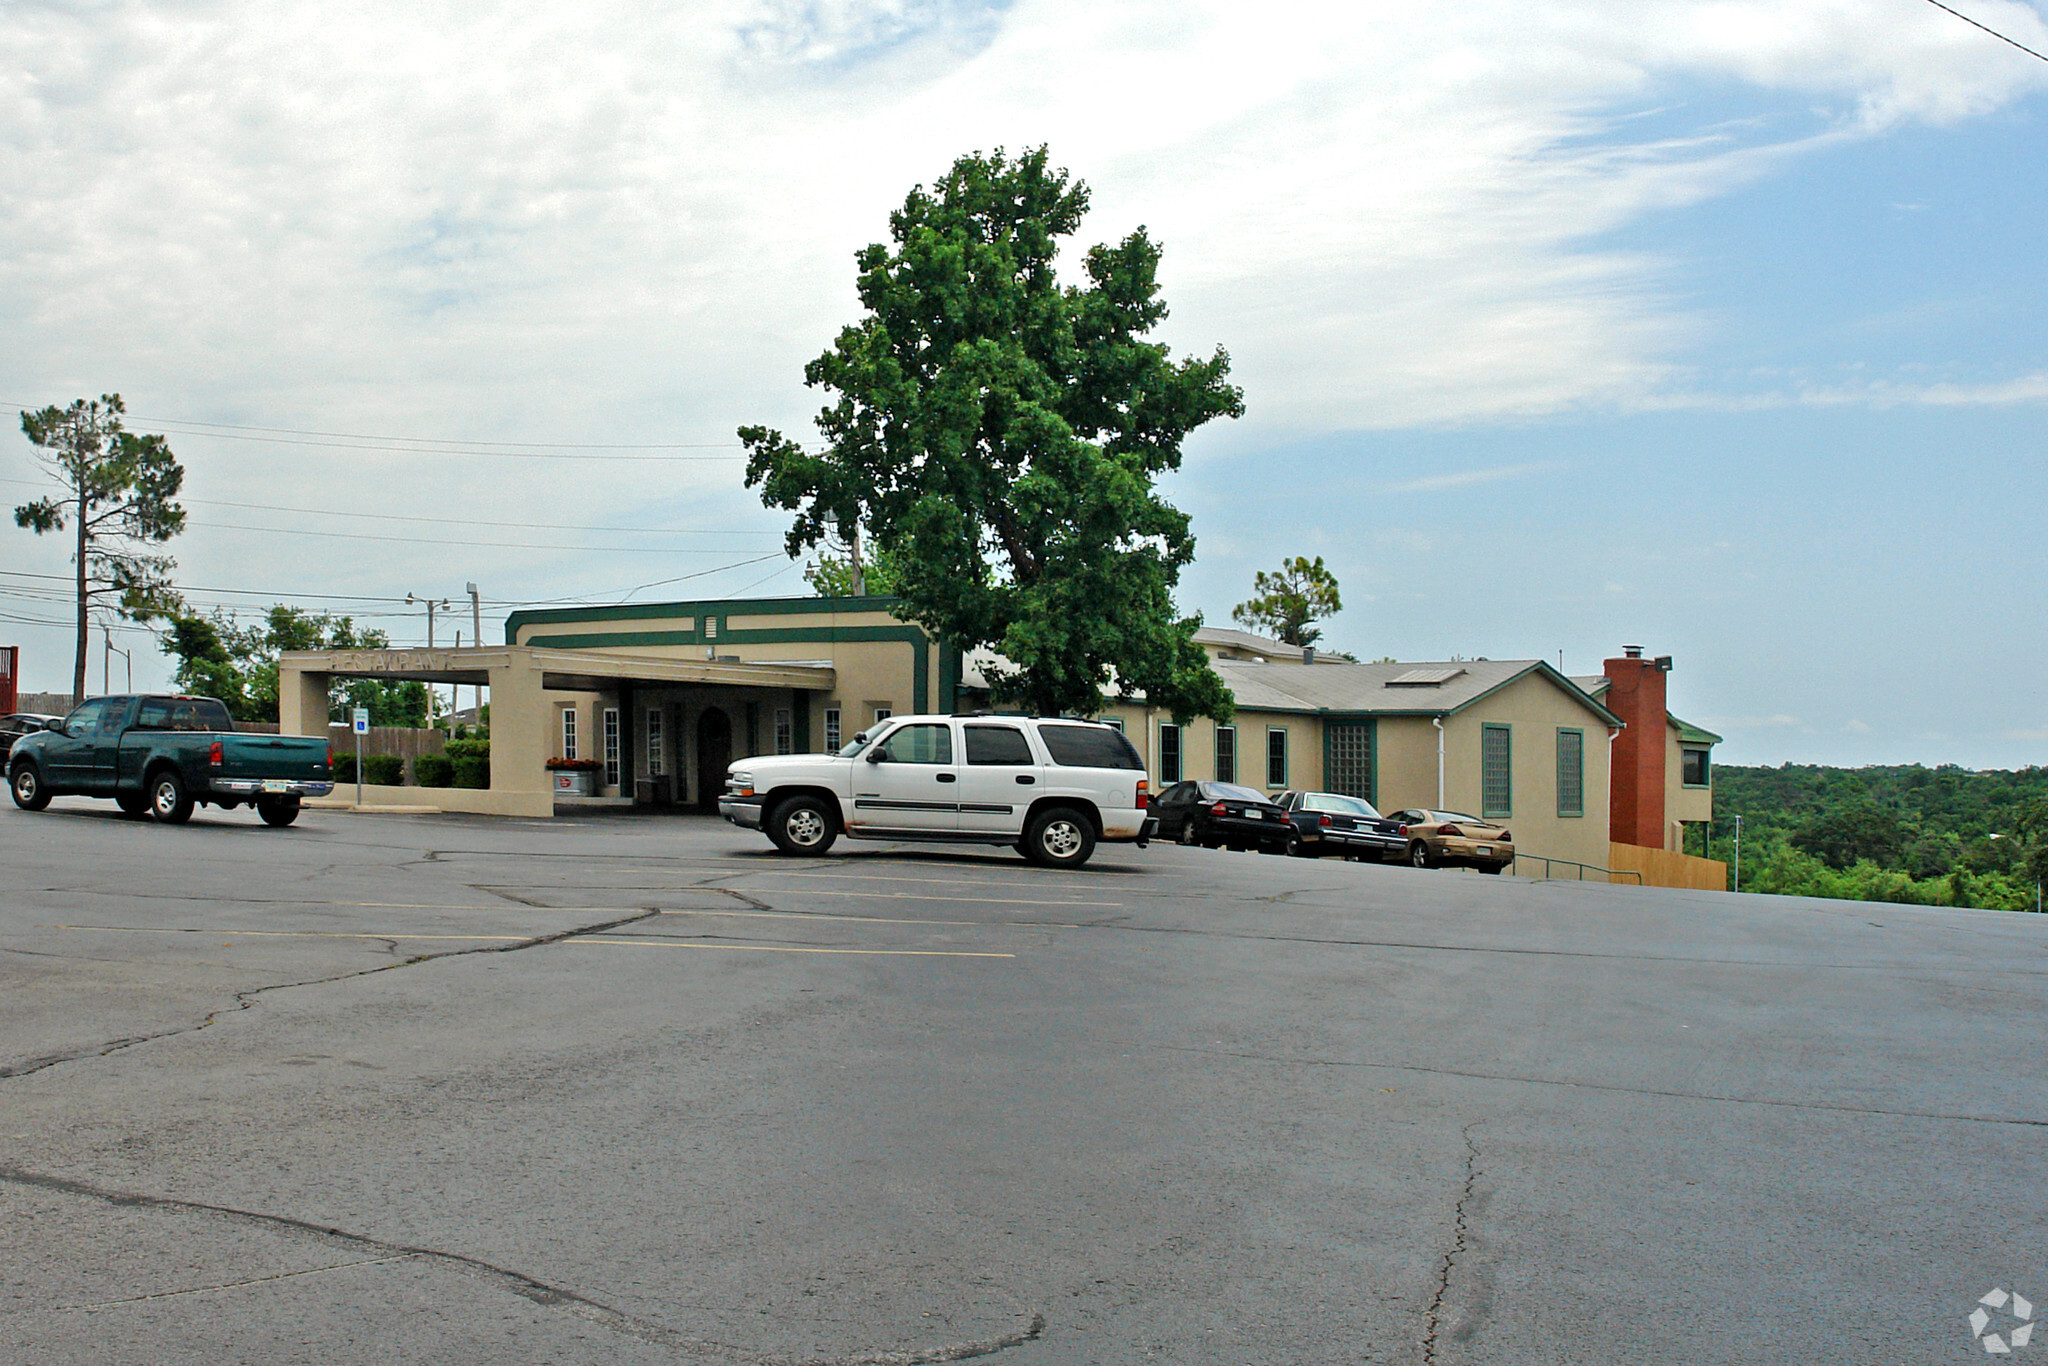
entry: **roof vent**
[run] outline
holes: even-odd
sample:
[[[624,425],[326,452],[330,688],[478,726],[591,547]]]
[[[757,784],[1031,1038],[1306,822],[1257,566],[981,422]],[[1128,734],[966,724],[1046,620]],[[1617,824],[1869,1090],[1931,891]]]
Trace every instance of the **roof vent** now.
[[[1418,668],[1409,670],[1387,681],[1386,687],[1424,687],[1439,686],[1460,676],[1467,672],[1462,668]]]

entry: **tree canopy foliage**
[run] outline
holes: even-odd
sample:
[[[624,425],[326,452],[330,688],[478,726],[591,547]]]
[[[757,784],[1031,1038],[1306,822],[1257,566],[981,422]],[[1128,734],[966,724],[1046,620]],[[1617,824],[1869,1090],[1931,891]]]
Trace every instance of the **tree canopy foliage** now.
[[[84,697],[88,639],[92,609],[100,607],[142,623],[176,611],[180,603],[169,578],[176,561],[149,548],[168,541],[185,528],[185,511],[175,502],[185,474],[162,435],[137,435],[124,430],[124,400],[116,393],[92,402],[81,398],[63,409],[53,405],[20,415],[21,429],[38,451],[37,460],[62,489],[62,496],[40,498],[14,508],[15,524],[38,534],[71,531],[73,538],[76,627],[73,697]]]
[[[1233,609],[1233,619],[1250,630],[1263,631],[1288,644],[1301,647],[1315,645],[1322,632],[1311,623],[1342,611],[1338,581],[1320,556],[1310,559],[1299,556],[1283,561],[1279,572],[1257,571],[1254,581],[1254,597]]]
[[[259,624],[242,626],[232,614],[217,611],[206,617],[181,612],[169,618],[160,638],[163,651],[179,660],[173,681],[184,693],[219,698],[236,720],[273,721],[279,720],[279,654],[284,651],[388,648],[388,636],[380,630],[358,628],[349,617],[314,613],[281,603],[269,609]],[[373,725],[422,727],[430,723],[434,697],[424,683],[337,679],[330,693],[329,720],[344,720],[354,706],[368,707]]]
[[[2028,910],[2035,905],[2037,884],[2048,879],[2048,768],[1972,771],[1956,767],[1884,766],[1844,769],[1792,764],[1773,767],[1714,766],[1716,822],[1711,855],[1722,860],[1733,858],[1733,814],[1743,814],[1743,891]]]
[[[1229,715],[1230,696],[1192,638],[1200,618],[1179,614],[1171,592],[1195,550],[1188,518],[1155,493],[1154,479],[1180,466],[1182,440],[1205,422],[1244,411],[1224,352],[1174,361],[1164,345],[1144,339],[1168,313],[1156,280],[1161,251],[1141,227],[1117,244],[1093,246],[1080,262],[1085,283],[1061,285],[1054,270],[1061,242],[1075,233],[1089,202],[1087,186],[1050,167],[1043,147],[1013,159],[1000,151],[961,157],[933,188],[915,187],[890,219],[891,244],[872,244],[858,253],[858,294],[866,313],[804,370],[807,383],[837,396],[816,418],[826,448],[814,454],[767,427],[744,427],[749,486],[759,485],[765,504],[798,512],[787,539],[791,555],[858,524],[877,551],[895,556],[900,612],[958,647],[993,646],[1012,666],[990,678],[997,692],[1048,713],[1099,711],[1110,676],[1178,716]]]

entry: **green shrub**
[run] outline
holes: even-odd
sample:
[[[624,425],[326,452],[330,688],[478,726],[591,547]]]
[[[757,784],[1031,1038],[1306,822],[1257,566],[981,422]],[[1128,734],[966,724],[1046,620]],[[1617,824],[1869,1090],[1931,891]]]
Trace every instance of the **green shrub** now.
[[[425,754],[415,759],[413,767],[417,783],[423,787],[444,788],[453,786],[453,762],[444,754]]]
[[[490,785],[490,759],[487,753],[481,756],[463,755],[452,759],[453,785],[458,788],[487,789]]]
[[[353,784],[356,780],[356,755],[352,752],[338,752],[333,755],[332,777],[336,784]]]
[[[369,755],[364,757],[362,764],[365,781],[372,784],[387,786],[399,786],[404,784],[404,761],[402,757],[391,755]]]

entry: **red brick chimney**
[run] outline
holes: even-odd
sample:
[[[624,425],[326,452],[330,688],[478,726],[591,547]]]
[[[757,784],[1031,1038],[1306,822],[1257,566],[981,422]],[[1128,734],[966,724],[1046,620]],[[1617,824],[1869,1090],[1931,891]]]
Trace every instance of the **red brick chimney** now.
[[[1664,824],[1666,780],[1666,674],[1670,667],[1670,658],[1644,659],[1642,646],[1624,646],[1624,657],[1606,659],[1603,673],[1611,683],[1602,701],[1626,726],[1613,743],[1610,797],[1610,840],[1653,849],[1665,848]]]

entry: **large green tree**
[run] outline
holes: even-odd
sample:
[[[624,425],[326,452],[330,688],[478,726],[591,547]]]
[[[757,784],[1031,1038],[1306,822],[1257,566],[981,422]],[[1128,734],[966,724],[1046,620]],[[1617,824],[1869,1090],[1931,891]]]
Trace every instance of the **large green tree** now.
[[[1303,647],[1311,646],[1321,637],[1320,629],[1311,624],[1342,610],[1338,581],[1319,555],[1313,561],[1299,556],[1283,561],[1278,573],[1256,572],[1253,598],[1233,609],[1233,619],[1251,630],[1269,632],[1283,643]]]
[[[993,646],[1011,665],[990,680],[998,692],[1046,714],[1097,712],[1111,678],[1181,717],[1230,714],[1231,698],[1192,637],[1201,619],[1177,611],[1172,590],[1195,549],[1188,519],[1155,492],[1154,479],[1179,467],[1185,436],[1211,419],[1243,413],[1225,351],[1177,361],[1147,336],[1168,313],[1156,283],[1160,251],[1142,228],[1081,258],[1082,283],[1060,284],[1055,257],[1088,208],[1088,191],[1038,149],[1013,159],[1000,152],[962,157],[933,188],[916,187],[890,219],[891,241],[859,252],[857,289],[866,313],[805,369],[806,383],[837,395],[816,419],[826,445],[815,454],[763,426],[739,430],[750,455],[747,476],[768,505],[798,512],[787,539],[792,556],[855,523],[878,553],[893,556],[902,613],[958,647]]]
[[[185,475],[163,436],[126,432],[122,397],[111,393],[96,401],[80,399],[67,406],[20,413],[21,429],[37,450],[37,460],[62,489],[62,496],[41,498],[14,508],[16,524],[40,534],[69,531],[74,538],[76,637],[72,696],[84,697],[89,627],[93,609],[100,606],[139,623],[170,614],[179,605],[169,577],[176,561],[149,548],[166,542],[185,528],[185,512],[175,501]]]

